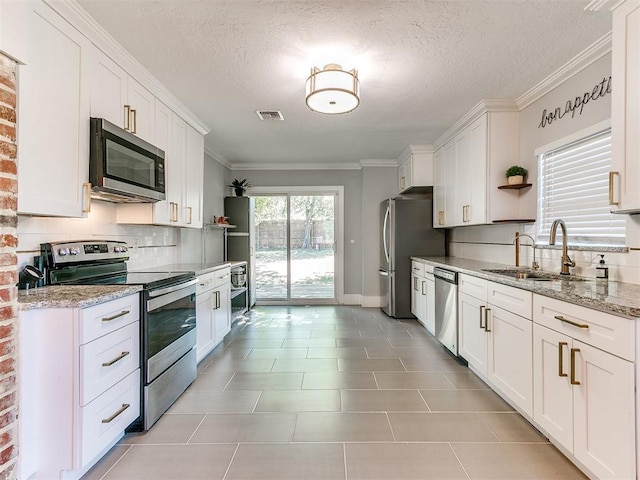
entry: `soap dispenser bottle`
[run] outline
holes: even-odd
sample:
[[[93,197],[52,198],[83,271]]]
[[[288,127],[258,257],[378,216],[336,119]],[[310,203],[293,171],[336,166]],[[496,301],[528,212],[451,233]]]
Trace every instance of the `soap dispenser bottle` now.
[[[599,279],[608,279],[608,267],[605,262],[604,258],[604,254],[603,254],[598,255],[601,257],[597,266],[596,267],[596,278]]]

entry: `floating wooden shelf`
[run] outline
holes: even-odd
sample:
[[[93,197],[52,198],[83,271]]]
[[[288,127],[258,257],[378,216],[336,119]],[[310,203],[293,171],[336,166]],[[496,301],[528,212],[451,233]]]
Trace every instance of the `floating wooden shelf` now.
[[[530,183],[524,183],[520,184],[506,185],[498,186],[498,189],[520,189],[528,187],[530,187],[533,185]]]
[[[492,223],[494,224],[515,223],[535,223],[536,219],[503,219],[501,220],[493,220]]]

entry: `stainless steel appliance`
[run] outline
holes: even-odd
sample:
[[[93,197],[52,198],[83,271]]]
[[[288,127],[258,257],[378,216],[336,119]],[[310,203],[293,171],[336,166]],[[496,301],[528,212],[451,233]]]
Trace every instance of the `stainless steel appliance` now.
[[[382,302],[382,310],[388,315],[395,318],[415,318],[411,312],[411,256],[443,256],[445,252],[445,235],[442,229],[433,229],[432,214],[432,200],[428,198],[398,197],[385,200],[380,205],[380,223],[381,227],[380,250],[380,266],[379,270]]]
[[[165,199],[165,152],[129,132],[122,129],[104,119],[98,118],[90,118],[90,151],[89,176],[92,187],[92,197],[113,202],[148,203],[160,201]]]
[[[457,312],[458,298],[458,282],[457,273],[437,267],[434,268],[435,286],[435,334],[437,339],[452,353],[458,357],[458,316]]]
[[[129,431],[149,429],[196,378],[196,304],[195,297],[197,280],[193,272],[136,272],[127,270],[128,249],[125,242],[98,240],[86,241],[46,243],[41,244],[41,255],[44,260],[49,284],[141,285],[143,289],[141,293],[141,397],[142,401],[140,418],[130,427]]]

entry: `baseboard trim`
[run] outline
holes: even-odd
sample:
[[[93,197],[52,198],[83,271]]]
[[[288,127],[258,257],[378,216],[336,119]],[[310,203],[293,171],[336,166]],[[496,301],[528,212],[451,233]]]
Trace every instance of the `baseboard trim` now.
[[[378,296],[362,296],[361,306],[364,307],[378,307],[378,308],[382,306],[382,297]]]
[[[358,294],[343,294],[340,304],[341,303],[345,305],[361,305],[361,301],[362,295]]]

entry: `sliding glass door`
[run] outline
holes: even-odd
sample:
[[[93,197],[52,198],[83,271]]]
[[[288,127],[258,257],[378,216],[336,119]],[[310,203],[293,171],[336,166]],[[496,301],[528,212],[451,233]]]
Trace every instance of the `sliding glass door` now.
[[[336,242],[335,238],[336,214],[336,194],[331,192],[312,192],[308,194],[294,193],[252,195],[255,199],[256,248],[256,298],[258,302],[283,301],[303,302],[308,301],[336,301]]]

